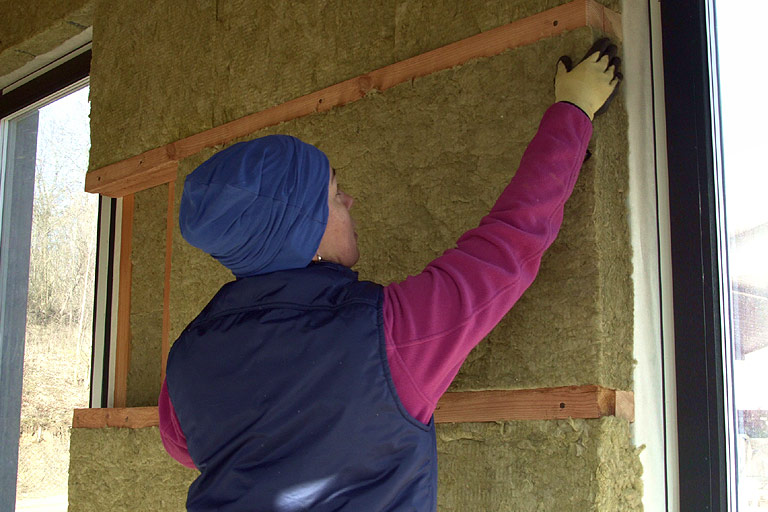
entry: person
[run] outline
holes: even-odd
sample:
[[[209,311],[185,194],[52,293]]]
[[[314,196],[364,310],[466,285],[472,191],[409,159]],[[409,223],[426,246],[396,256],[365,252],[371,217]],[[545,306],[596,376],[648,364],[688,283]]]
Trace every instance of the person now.
[[[358,262],[357,236],[350,212],[354,200],[339,187],[337,175],[322,151],[291,136],[274,135],[236,144],[212,156],[186,178],[179,213],[180,230],[188,242],[212,255],[232,271],[237,280],[224,285],[200,314],[189,324],[172,347],[159,400],[160,432],[165,448],[179,462],[201,472],[188,491],[188,510],[311,511],[436,511],[437,459],[433,411],[470,351],[500,321],[534,279],[544,252],[555,238],[562,222],[564,204],[570,195],[586,155],[594,115],[604,110],[622,78],[615,45],[600,39],[575,67],[566,56],[557,61],[554,104],[548,109],[515,174],[487,216],[419,274],[386,286],[360,281],[350,268]]]

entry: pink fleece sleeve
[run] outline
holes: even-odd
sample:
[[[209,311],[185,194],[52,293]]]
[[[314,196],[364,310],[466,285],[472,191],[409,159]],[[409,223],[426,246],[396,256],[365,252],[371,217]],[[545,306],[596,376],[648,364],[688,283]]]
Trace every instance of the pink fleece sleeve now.
[[[456,246],[433,261],[419,274],[384,288],[384,324],[388,359],[394,384],[406,410],[423,423],[429,422],[438,400],[449,386],[468,354],[497,324],[535,279],[543,254],[556,237],[562,221],[564,205],[573,190],[592,132],[592,123],[578,107],[558,102],[547,110],[536,134],[522,157],[519,169],[488,215],[481,220],[480,225],[461,236]]]
[[[166,382],[164,379],[158,401],[159,428],[162,442],[167,452],[176,460],[183,465],[193,469],[197,469],[188,451],[186,439],[182,431],[174,409],[170,400]]]

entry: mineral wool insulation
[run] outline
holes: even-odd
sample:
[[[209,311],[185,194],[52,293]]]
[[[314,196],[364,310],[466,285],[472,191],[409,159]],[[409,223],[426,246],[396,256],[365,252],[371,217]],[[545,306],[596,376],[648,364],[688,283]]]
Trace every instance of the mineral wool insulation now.
[[[342,0],[323,0],[254,2],[249,0],[179,2],[174,0],[127,0],[119,2],[96,0],[91,85],[93,130],[90,169],[95,169],[354,77],[513,21],[565,4],[568,0],[378,0],[367,2],[349,2]],[[600,0],[601,4],[618,11],[621,0]]]
[[[186,491],[199,472],[180,465],[167,456],[160,440],[158,427],[138,429],[111,428],[95,429],[73,428],[70,443],[70,461],[68,494],[69,512],[117,511],[134,512],[139,511],[168,512],[185,510]]]
[[[438,426],[439,480],[438,511],[443,512],[494,511],[515,512],[633,512],[642,510],[641,466],[635,450],[629,443],[629,426],[625,421],[609,417],[598,420],[539,421],[446,425]],[[86,512],[108,510],[114,512],[146,510],[172,512],[184,510],[187,488],[197,475],[197,471],[185,468],[171,460],[162,449],[157,428],[133,429],[106,428],[102,429],[74,429],[71,438],[71,457],[69,477],[69,512]]]
[[[317,145],[328,154],[343,187],[357,199],[353,212],[358,224],[362,257],[357,269],[362,278],[386,283],[416,272],[453,243],[464,230],[474,227],[512,176],[523,152],[552,96],[553,63],[559,54],[580,55],[599,34],[587,28],[412,81],[329,112],[310,116],[253,134],[288,133]],[[626,116],[620,100],[595,123],[591,159],[586,163],[566,211],[562,233],[544,258],[538,279],[497,329],[471,354],[452,390],[504,389],[583,384],[632,389],[632,294],[629,239],[626,222]],[[440,455],[440,510],[640,511],[640,464],[625,420],[605,418],[598,420],[512,422],[439,426],[438,448]],[[137,487],[146,488],[154,510],[177,510],[194,471],[165,482],[145,472],[147,459],[164,460],[162,450],[149,453],[144,448],[160,445],[155,428],[125,434],[116,428],[74,434],[73,455],[114,450],[122,455],[111,465],[81,456],[73,458],[73,474],[100,474],[101,479],[71,478],[72,510],[106,499],[94,486],[108,482],[115,495],[108,508],[129,510]],[[158,299],[162,284],[160,257],[164,250],[166,186],[137,193],[132,260],[134,264],[132,303],[133,348],[128,392],[131,405],[148,405],[159,389],[159,366],[154,363],[161,315]],[[170,306],[172,340],[231,275],[211,258],[186,244],[174,227]],[[181,162],[176,189],[176,215],[184,177],[216,150],[207,150]],[[128,469],[133,475],[130,485],[119,475]]]
[[[537,127],[540,117],[552,100],[552,66],[538,66],[541,55],[577,54],[585,50],[597,34],[585,28],[488,59],[482,59],[406,83],[326,113],[301,118],[254,134],[288,133],[323,148],[338,173],[341,185],[357,199],[353,211],[360,237],[361,259],[357,267],[361,278],[387,283],[420,271],[425,264],[453,245],[462,232],[477,225],[516,170],[523,151]],[[608,113],[596,121],[591,158],[587,161],[566,210],[563,230],[544,258],[538,279],[500,325],[473,351],[453,386],[453,390],[504,389],[590,384],[628,390],[632,388],[632,294],[629,238],[626,220],[626,118],[620,100]],[[171,339],[175,337],[231,275],[210,257],[185,243],[175,228],[170,301]],[[176,187],[177,207],[185,175],[216,150],[208,150],[182,162]]]

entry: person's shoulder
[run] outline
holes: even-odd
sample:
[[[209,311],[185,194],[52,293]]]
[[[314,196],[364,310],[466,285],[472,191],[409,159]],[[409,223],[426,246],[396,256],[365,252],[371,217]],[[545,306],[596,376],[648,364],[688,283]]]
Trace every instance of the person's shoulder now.
[[[371,281],[359,280],[349,283],[347,286],[350,298],[355,299],[365,300],[377,305],[378,305],[381,300],[383,292],[383,286]]]

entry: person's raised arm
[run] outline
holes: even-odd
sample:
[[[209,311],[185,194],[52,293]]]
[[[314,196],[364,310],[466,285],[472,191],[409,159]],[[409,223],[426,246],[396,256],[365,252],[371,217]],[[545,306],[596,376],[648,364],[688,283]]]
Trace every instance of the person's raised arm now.
[[[592,47],[585,58],[574,67],[566,56],[558,61],[555,83],[555,103],[544,115],[537,133],[523,155],[518,171],[480,225],[461,236],[455,247],[433,261],[418,275],[384,288],[384,325],[387,342],[387,355],[396,389],[406,409],[419,420],[427,424],[439,398],[449,386],[469,352],[497,324],[534,280],[543,254],[555,238],[561,225],[564,205],[571,193],[583,161],[592,132],[591,120],[604,109],[621,79],[616,47],[601,39]]]

